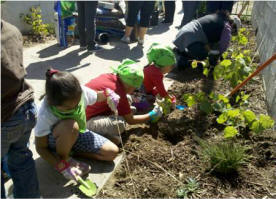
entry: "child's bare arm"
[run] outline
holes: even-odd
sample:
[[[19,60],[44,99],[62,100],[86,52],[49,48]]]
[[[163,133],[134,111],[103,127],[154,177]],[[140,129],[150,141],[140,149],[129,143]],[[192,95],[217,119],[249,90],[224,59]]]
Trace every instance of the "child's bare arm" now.
[[[144,123],[150,120],[150,118],[149,114],[138,115],[134,115],[131,113],[123,116],[127,123],[131,125],[135,124],[139,124]]]
[[[36,150],[40,156],[54,167],[55,167],[60,160],[59,159],[59,158],[53,155],[48,148],[48,138],[47,136],[44,136],[40,137],[35,137],[35,142]]]
[[[106,101],[106,98],[107,100],[105,93],[104,95],[104,91],[97,91],[97,102],[101,102]]]

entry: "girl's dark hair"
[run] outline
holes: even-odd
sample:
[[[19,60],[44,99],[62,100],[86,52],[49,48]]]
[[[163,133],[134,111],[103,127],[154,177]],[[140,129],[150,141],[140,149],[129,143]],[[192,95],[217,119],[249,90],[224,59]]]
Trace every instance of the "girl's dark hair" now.
[[[70,73],[68,72],[64,72],[51,69],[48,69],[46,73],[46,86],[45,84],[46,97],[49,105],[54,106],[58,106],[62,105],[65,101],[78,98],[81,95],[82,91],[80,84],[77,78]]]

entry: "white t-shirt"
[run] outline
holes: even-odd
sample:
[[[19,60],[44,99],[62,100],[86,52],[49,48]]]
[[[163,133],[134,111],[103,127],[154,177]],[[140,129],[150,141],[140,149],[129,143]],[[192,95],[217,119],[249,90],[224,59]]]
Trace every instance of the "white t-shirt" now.
[[[45,136],[51,133],[51,129],[53,125],[57,123],[60,119],[55,116],[50,109],[50,108],[47,102],[47,101],[44,96],[44,98],[41,103],[38,110],[38,117],[36,125],[34,129],[36,138],[37,137],[40,137]],[[83,86],[82,87],[85,109],[87,106],[88,105],[93,105],[97,100],[97,92],[87,87]]]

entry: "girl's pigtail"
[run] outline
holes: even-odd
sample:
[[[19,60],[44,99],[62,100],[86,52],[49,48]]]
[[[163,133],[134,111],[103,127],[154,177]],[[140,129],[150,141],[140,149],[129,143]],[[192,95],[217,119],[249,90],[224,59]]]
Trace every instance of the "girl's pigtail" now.
[[[46,73],[46,78],[49,79],[56,73],[60,72],[59,71],[51,68],[52,69],[48,69]]]

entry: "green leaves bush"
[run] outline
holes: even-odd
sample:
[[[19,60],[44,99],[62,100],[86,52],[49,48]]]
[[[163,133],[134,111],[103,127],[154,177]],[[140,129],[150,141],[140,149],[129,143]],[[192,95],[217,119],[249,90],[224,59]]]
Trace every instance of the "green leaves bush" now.
[[[245,28],[241,28],[237,36],[233,36],[232,38],[232,42],[237,44],[235,48],[231,49],[231,48],[226,51],[222,56],[224,60],[219,63],[219,64],[215,66],[213,74],[214,79],[216,80],[220,78],[221,78],[229,82],[231,87],[233,88],[243,81],[243,80],[249,76],[256,67],[256,65],[252,63],[251,54],[251,50],[244,49],[246,46],[248,42],[247,36],[248,32],[246,32]]]
[[[255,113],[250,110],[244,110],[237,108],[236,109],[232,109],[224,111],[217,119],[217,123],[226,125],[227,126],[224,130],[224,137],[227,138],[231,138],[238,134],[238,132],[242,132],[240,128],[246,129],[245,128],[249,127],[249,128],[254,134],[258,134],[262,132],[267,129],[272,128],[274,125],[274,120],[268,116],[266,115],[260,114],[259,119],[255,114]]]
[[[219,112],[223,112],[223,111],[228,109],[232,107],[231,106],[229,102],[229,99],[222,95],[213,93],[213,92],[208,95],[203,92],[200,92],[196,94],[184,94],[182,97],[183,101],[186,102],[187,106],[190,107],[194,106],[195,105],[199,105],[199,110],[207,114],[211,113],[215,111]]]
[[[32,27],[32,33],[37,39],[38,40],[44,40],[49,34],[53,34],[54,32],[54,28],[49,24],[44,24],[42,20],[41,10],[40,6],[32,6],[30,9],[30,14],[21,14],[20,16],[26,24],[31,25]]]
[[[233,142],[233,140],[229,141],[224,141],[216,143],[210,143],[201,139],[198,138],[199,143],[201,147],[200,155],[204,162],[206,162],[209,170],[210,168],[212,173],[213,172],[225,175],[235,172],[243,165],[245,164],[247,159],[248,159],[248,155],[246,153],[247,147],[241,145]]]
[[[244,94],[244,92],[241,92],[240,95],[237,95],[235,101],[236,105],[231,106],[228,98],[220,94],[216,94],[212,92],[212,93],[208,95],[204,92],[200,92],[196,94],[184,94],[182,98],[189,108],[190,107],[197,105],[200,111],[204,113],[209,114],[214,112],[221,113],[216,120],[218,124],[221,124],[226,126],[224,130],[224,138],[231,138],[237,135],[241,132],[251,130],[254,134],[258,134],[262,132],[267,129],[274,127],[274,121],[271,117],[261,114],[258,118],[253,111],[247,109],[249,95]]]

